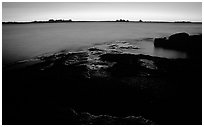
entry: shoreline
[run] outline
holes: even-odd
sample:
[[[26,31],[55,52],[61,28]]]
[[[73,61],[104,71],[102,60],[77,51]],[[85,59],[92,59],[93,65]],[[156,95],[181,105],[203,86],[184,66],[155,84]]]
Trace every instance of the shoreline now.
[[[146,38],[129,39],[125,39],[115,40],[103,42],[97,43],[93,43],[89,45],[85,45],[77,48],[71,49],[61,49],[57,51],[46,52],[26,59],[21,59],[11,62],[8,63],[3,65],[3,67],[15,66],[16,65],[26,62],[38,60],[39,57],[48,56],[52,56],[50,55],[57,54],[63,52],[75,53],[80,52],[88,52],[90,48],[91,49],[97,49],[102,50],[105,52],[103,53],[108,52],[114,51],[116,52],[132,54],[140,54],[149,55],[153,57],[158,57],[170,59],[176,59],[180,58],[185,59],[188,57],[185,58],[181,57],[176,58],[178,57],[173,58],[166,56],[158,56],[151,53],[136,53],[132,51],[137,50],[139,50],[145,47],[142,47],[138,46],[138,43],[140,43],[144,41],[146,42],[147,41],[153,43],[155,38],[150,38],[144,37]],[[173,51],[175,50],[169,49]]]

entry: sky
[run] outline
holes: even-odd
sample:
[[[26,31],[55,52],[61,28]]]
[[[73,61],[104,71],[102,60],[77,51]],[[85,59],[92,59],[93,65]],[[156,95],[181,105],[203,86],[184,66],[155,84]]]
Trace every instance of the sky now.
[[[8,21],[27,21],[57,19],[71,19],[74,21],[109,21],[113,20],[122,19],[133,21],[143,20],[144,21],[202,21],[202,3],[200,2],[143,2],[145,3],[139,2],[81,2],[3,2],[2,7],[2,18],[3,22]]]

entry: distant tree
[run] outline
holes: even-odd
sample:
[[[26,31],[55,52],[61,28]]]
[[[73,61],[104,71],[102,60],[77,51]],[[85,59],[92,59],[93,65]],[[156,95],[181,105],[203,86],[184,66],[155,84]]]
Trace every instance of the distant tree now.
[[[129,22],[129,20],[119,19],[120,20],[116,20],[116,22]]]
[[[49,22],[54,22],[54,20],[52,19],[50,19]]]
[[[141,20],[139,20],[139,22],[144,22]]]

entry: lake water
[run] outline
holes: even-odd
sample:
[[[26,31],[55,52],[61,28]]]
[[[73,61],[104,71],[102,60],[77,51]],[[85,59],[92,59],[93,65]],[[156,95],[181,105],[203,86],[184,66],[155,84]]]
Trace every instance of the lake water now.
[[[71,23],[57,23],[35,24],[2,24],[2,42],[3,64],[11,63],[16,61],[30,58],[46,53],[59,51],[65,49],[72,51],[79,50],[92,46],[96,44],[103,44],[104,42],[127,41],[132,44],[137,45],[140,49],[131,50],[132,53],[139,53],[162,57],[173,58],[185,58],[186,56],[185,52],[181,52],[170,50],[160,49],[154,48],[153,43],[153,38],[160,37],[169,36],[177,32],[186,32],[190,34],[198,34],[202,33],[202,24],[175,23],[143,23],[111,22],[86,22],[82,23],[76,22]]]

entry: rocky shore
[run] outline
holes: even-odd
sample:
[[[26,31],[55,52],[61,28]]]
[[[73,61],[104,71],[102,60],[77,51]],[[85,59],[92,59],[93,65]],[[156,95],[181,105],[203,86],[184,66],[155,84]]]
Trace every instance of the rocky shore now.
[[[78,52],[70,52],[66,50],[56,53],[37,57],[33,59],[19,63],[16,68],[8,69],[12,67],[3,68],[3,124],[83,124],[173,124],[202,124],[202,81],[201,77],[202,73],[202,66],[201,57],[182,59],[171,59],[155,57],[141,54],[129,54],[115,50],[130,48],[136,51],[138,47],[130,45],[125,42],[118,42],[118,44],[112,45],[105,45],[107,48],[92,47],[84,51]],[[155,40],[159,42],[164,40]]]

